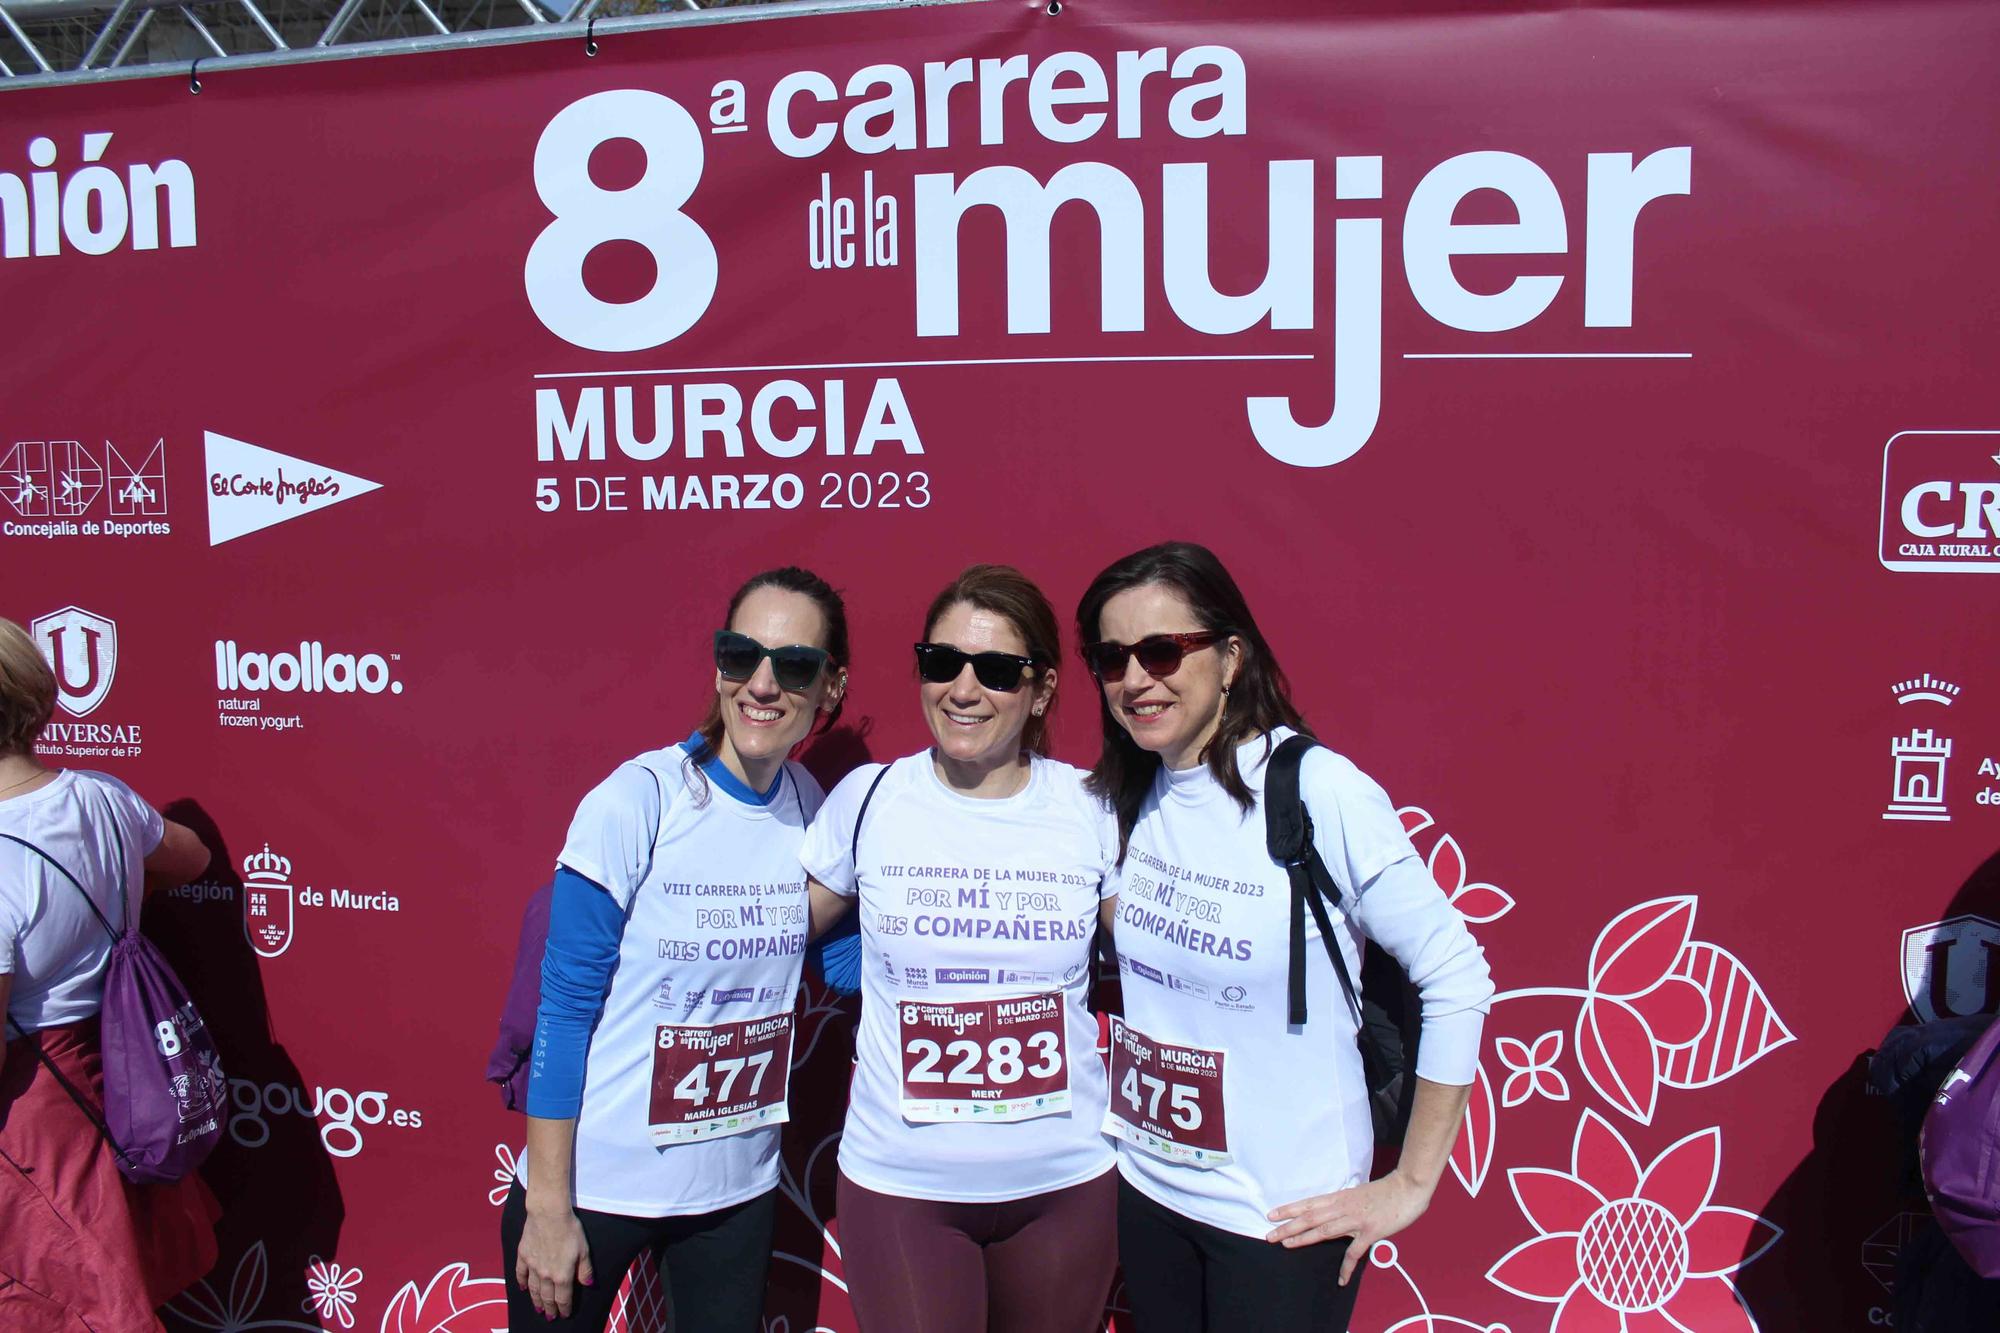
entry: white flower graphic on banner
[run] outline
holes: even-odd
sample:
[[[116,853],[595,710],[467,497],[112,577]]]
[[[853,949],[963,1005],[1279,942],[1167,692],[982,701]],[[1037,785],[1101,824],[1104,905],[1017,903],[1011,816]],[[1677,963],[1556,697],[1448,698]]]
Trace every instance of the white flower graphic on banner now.
[[[1470,924],[1489,924],[1504,916],[1516,906],[1514,897],[1494,884],[1469,881],[1463,850],[1455,838],[1447,834],[1440,837],[1426,858],[1427,867],[1433,879],[1450,902]],[[1436,821],[1432,815],[1420,806],[1400,807],[1397,813],[1407,835],[1414,836],[1433,827]]]
[[[462,1262],[442,1268],[422,1290],[414,1281],[406,1283],[393,1298],[381,1321],[380,1333],[507,1333],[507,1315],[504,1282],[498,1278],[470,1279],[468,1264]]]
[[[218,1293],[209,1280],[204,1278],[166,1304],[162,1310],[188,1326],[209,1333],[248,1333],[252,1330],[303,1330],[307,1333],[322,1333],[322,1325],[287,1319],[262,1318],[257,1312],[265,1297],[268,1277],[268,1259],[264,1242],[257,1241],[240,1256],[231,1276],[226,1294]]]
[[[308,1266],[306,1280],[309,1294],[301,1309],[318,1314],[322,1321],[334,1318],[344,1330],[354,1328],[353,1308],[356,1300],[355,1290],[364,1275],[358,1267],[344,1268],[336,1262],[328,1262],[315,1255]]]
[[[1549,1333],[1754,1333],[1758,1326],[1728,1276],[1763,1254],[1781,1235],[1780,1229],[1756,1214],[1712,1203],[1720,1164],[1721,1130],[1713,1127],[1683,1137],[1642,1170],[1629,1144],[1605,1118],[1588,1109],[1576,1126],[1570,1171],[1518,1167],[1507,1174],[1516,1202],[1538,1234],[1503,1256],[1486,1275],[1495,1285],[1527,1300],[1557,1305]]]
[[[1580,999],[1574,1027],[1574,1054],[1585,1081],[1604,1101],[1640,1124],[1652,1124],[1661,1088],[1699,1089],[1721,1082],[1795,1039],[1747,968],[1727,949],[1691,938],[1698,899],[1687,894],[1644,901],[1621,912],[1601,930],[1592,948],[1584,988],[1542,987],[1502,992],[1494,1004],[1529,998]],[[1559,1101],[1569,1085],[1554,1063],[1561,1055],[1560,1034],[1544,1033],[1523,1058],[1519,1039],[1496,1038],[1502,1061],[1514,1072],[1503,1088],[1502,1103],[1510,1108],[1538,1093]],[[1549,1036],[1558,1038],[1544,1053]],[[1523,1070],[1533,1075],[1517,1083]]]
[[[526,1154],[524,1148],[519,1155],[503,1143],[495,1146],[494,1152],[498,1165],[492,1174],[496,1184],[488,1191],[489,1204],[497,1206],[504,1202],[518,1175],[520,1158]]]
[[[1555,1102],[1566,1102],[1571,1098],[1567,1079],[1555,1065],[1563,1050],[1563,1033],[1559,1030],[1551,1030],[1536,1038],[1532,1046],[1515,1038],[1501,1037],[1496,1040],[1496,1048],[1502,1063],[1510,1072],[1502,1088],[1501,1099],[1503,1107],[1512,1108],[1538,1095]]]

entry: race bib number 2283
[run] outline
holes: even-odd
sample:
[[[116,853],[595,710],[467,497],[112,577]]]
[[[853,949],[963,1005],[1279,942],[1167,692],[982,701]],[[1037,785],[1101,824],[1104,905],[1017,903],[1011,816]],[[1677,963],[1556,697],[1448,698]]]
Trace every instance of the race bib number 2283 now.
[[[1060,992],[1015,998],[953,1003],[902,1002],[898,1007],[902,1073],[901,1114],[905,1120],[922,1123],[973,1120],[1024,1120],[1068,1111],[1070,1096],[1064,1001]]]

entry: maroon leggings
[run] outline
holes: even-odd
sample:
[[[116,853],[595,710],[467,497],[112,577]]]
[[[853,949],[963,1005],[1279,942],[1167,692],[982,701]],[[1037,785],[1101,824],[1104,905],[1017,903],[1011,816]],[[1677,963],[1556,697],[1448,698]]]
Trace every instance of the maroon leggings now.
[[[854,1312],[863,1333],[1085,1333],[1100,1328],[1116,1258],[1117,1172],[1109,1170],[1089,1182],[1021,1199],[994,1203],[948,1203],[886,1195],[867,1190],[840,1174],[837,1198],[843,1265]]]

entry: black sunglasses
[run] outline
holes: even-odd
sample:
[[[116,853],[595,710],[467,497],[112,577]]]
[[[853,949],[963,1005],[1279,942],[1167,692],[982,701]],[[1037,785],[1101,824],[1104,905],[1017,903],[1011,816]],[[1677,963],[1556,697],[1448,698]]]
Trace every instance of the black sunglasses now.
[[[1155,679],[1170,676],[1179,670],[1187,653],[1208,647],[1230,636],[1228,630],[1150,635],[1131,645],[1110,641],[1088,644],[1081,649],[1085,661],[1095,677],[1107,683],[1115,683],[1124,677],[1128,660],[1136,656],[1144,672]]]
[[[955,680],[969,661],[978,683],[987,690],[1010,693],[1020,689],[1028,671],[1035,663],[1033,658],[995,651],[969,654],[948,645],[920,642],[914,645],[919,676],[924,682],[942,684]]]
[[[726,679],[738,682],[750,680],[765,657],[770,659],[775,680],[785,691],[797,693],[809,689],[831,659],[827,650],[807,645],[766,646],[750,636],[725,629],[714,631],[714,663],[718,673]]]

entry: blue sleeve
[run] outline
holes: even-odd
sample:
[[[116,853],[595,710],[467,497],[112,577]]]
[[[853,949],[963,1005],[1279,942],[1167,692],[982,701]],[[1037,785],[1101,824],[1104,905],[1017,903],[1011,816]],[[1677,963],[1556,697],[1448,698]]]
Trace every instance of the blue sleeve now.
[[[587,1049],[618,961],[625,914],[608,891],[566,867],[559,867],[554,878],[526,1111],[531,1116],[555,1119],[574,1118],[581,1110]]]
[[[855,995],[861,988],[862,951],[858,931],[858,910],[844,915],[842,919],[809,947],[808,956],[827,985],[841,995]]]

